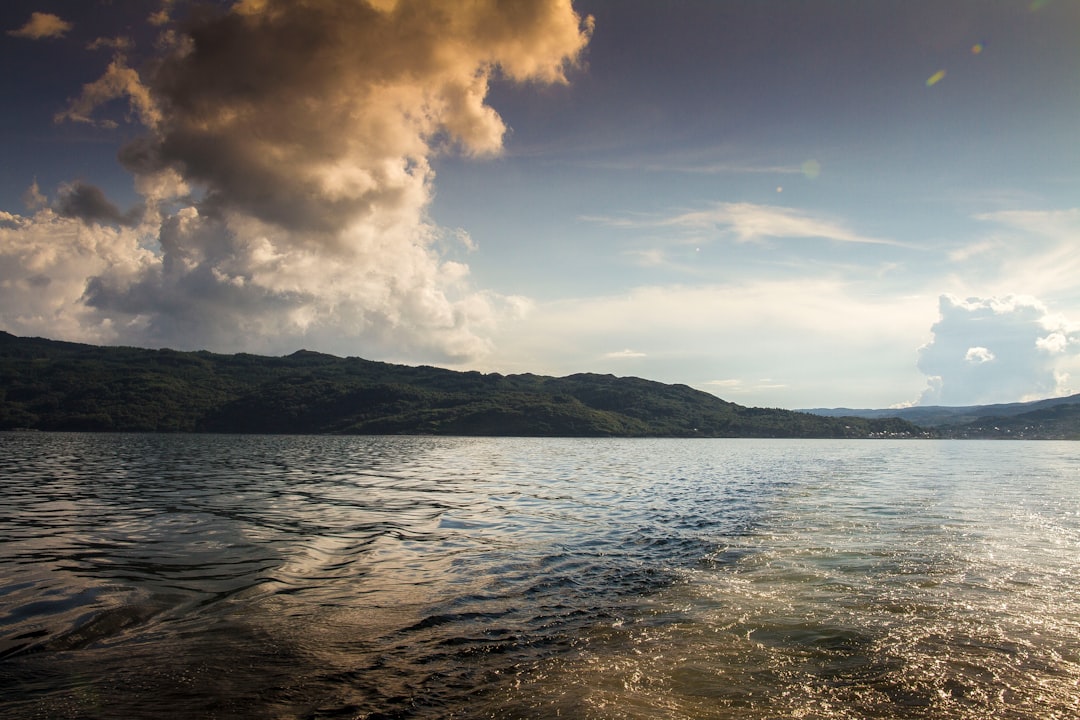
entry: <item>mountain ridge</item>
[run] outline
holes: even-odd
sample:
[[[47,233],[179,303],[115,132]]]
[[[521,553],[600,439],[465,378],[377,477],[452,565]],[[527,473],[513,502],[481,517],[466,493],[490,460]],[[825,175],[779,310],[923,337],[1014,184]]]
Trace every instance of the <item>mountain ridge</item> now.
[[[915,406],[904,408],[874,409],[826,408],[807,409],[800,411],[825,417],[858,417],[866,419],[900,418],[924,428],[942,438],[983,439],[1031,439],[1080,440],[1080,394],[1024,402],[966,406]]]
[[[828,417],[857,417],[870,418],[897,417],[929,427],[965,424],[974,420],[991,417],[1011,417],[1047,409],[1061,405],[1080,404],[1080,394],[1020,402],[964,406],[913,406],[901,408],[861,409],[843,408],[819,408],[801,409],[797,411]]]
[[[153,432],[497,435],[595,437],[923,437],[926,432],[904,420],[824,417],[782,409],[744,407],[685,385],[583,372],[563,377],[454,371],[428,366],[407,366],[301,350],[282,357],[89,345],[38,338],[21,338],[0,330],[0,429]]]

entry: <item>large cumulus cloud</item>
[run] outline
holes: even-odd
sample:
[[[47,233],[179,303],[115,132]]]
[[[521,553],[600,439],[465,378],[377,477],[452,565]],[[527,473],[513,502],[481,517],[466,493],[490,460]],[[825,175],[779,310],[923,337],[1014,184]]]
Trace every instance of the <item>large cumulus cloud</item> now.
[[[7,330],[19,334],[37,334],[79,341],[99,341],[125,334],[110,315],[99,313],[85,303],[84,295],[89,278],[109,276],[116,285],[131,282],[160,263],[152,252],[141,246],[135,232],[129,228],[87,223],[80,218],[63,216],[46,207],[27,217],[0,211],[0,315]]]
[[[472,357],[485,351],[485,328],[511,303],[471,289],[466,266],[449,258],[445,244],[454,236],[432,225],[425,214],[432,195],[431,157],[443,151],[479,156],[499,153],[507,127],[485,98],[496,73],[516,82],[560,83],[588,41],[589,21],[575,13],[568,0],[441,2],[437,0],[241,0],[224,11],[202,6],[174,25],[160,12],[152,19],[163,27],[156,56],[135,68],[122,47],[101,76],[56,117],[108,127],[115,121],[95,118],[106,104],[127,99],[129,119],[147,130],[118,153],[145,199],[138,211],[123,213],[90,183],[66,186],[49,209],[27,217],[8,216],[0,259],[7,277],[37,277],[63,288],[42,309],[20,283],[7,283],[0,317],[10,330],[54,334],[57,327],[77,328],[88,339],[222,349],[286,350],[302,342],[326,348],[385,355],[415,353],[434,360]]]
[[[919,403],[959,406],[1011,402],[1070,393],[1068,369],[1076,357],[1075,347],[1080,340],[1078,329],[1061,316],[1051,314],[1043,303],[1034,298],[1016,296],[961,299],[947,295],[940,297],[940,318],[932,328],[933,339],[920,349],[918,367],[928,378],[928,386]]]

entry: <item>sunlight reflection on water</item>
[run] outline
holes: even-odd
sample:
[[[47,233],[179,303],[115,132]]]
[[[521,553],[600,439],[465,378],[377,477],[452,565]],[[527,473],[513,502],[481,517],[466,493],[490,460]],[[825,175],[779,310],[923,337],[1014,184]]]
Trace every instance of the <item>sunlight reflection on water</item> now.
[[[1080,706],[1080,453],[1069,443],[605,440],[52,435],[0,434],[5,491],[0,507],[0,715],[25,717],[283,717],[883,718],[1067,718]]]

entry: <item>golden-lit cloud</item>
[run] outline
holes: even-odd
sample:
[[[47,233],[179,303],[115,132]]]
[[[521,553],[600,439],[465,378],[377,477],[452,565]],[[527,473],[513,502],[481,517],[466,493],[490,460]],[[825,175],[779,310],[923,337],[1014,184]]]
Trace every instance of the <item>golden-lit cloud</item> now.
[[[95,120],[93,114],[100,106],[115,100],[126,100],[130,109],[130,122],[137,122],[152,128],[157,126],[161,118],[156,102],[136,71],[127,65],[126,59],[121,52],[111,61],[103,75],[93,82],[85,84],[79,97],[71,101],[66,109],[56,114],[54,118],[56,123],[67,121],[98,125],[104,127],[116,127],[117,123],[111,119]],[[99,46],[96,41],[90,48],[95,49]]]
[[[10,284],[0,316],[10,330],[135,343],[233,350],[291,350],[304,343],[333,351],[440,360],[481,356],[490,346],[484,335],[502,313],[516,314],[520,301],[471,289],[468,267],[446,255],[476,247],[466,233],[456,239],[426,218],[435,182],[430,158],[443,152],[486,157],[500,152],[508,127],[486,98],[495,76],[517,83],[563,83],[589,39],[592,19],[579,17],[568,0],[359,2],[355,0],[245,0],[224,11],[197,5],[183,21],[172,2],[162,2],[147,22],[161,29],[155,57],[135,64],[129,44],[97,43],[117,51],[103,73],[57,114],[56,120],[110,128],[125,120],[146,130],[118,153],[143,197],[143,207],[123,213],[95,186],[81,182],[61,188],[47,213],[8,218],[4,270],[11,276],[33,276],[52,288],[47,309]],[[80,242],[47,250],[39,246],[57,229]],[[94,255],[108,247],[110,263]],[[126,102],[123,119],[113,110]]]
[[[42,39],[63,37],[73,27],[71,23],[65,21],[55,14],[39,12],[33,12],[29,20],[19,29],[9,31],[8,34],[15,37],[30,39]]]
[[[186,179],[203,184],[222,205],[288,228],[336,232],[358,219],[378,223],[378,214],[427,199],[431,154],[455,149],[472,156],[498,153],[506,128],[496,110],[485,104],[490,78],[498,71],[516,81],[559,82],[588,39],[587,25],[567,3],[554,0],[513,3],[479,2],[464,4],[400,2],[387,9],[349,0],[300,3],[269,0],[239,4],[233,13],[201,19],[147,81],[165,116],[149,145],[139,146],[137,159],[126,156],[134,172],[162,166],[179,167]]]

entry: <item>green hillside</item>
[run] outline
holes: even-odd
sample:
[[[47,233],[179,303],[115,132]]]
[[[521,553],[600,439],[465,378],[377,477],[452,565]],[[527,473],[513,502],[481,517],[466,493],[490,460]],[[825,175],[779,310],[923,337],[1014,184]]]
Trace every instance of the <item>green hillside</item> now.
[[[821,437],[909,437],[923,434],[916,426],[899,419],[829,418],[780,409],[746,408],[686,386],[609,375],[581,374],[558,378],[527,374],[506,375],[406,366],[300,351],[284,357],[95,346],[0,334],[0,429],[156,432],[411,434],[518,436]]]
[[[999,416],[984,416],[967,423],[938,428],[939,433],[944,437],[972,439],[1027,439],[1050,440],[1080,440],[1080,402],[1058,403],[1020,414]]]

